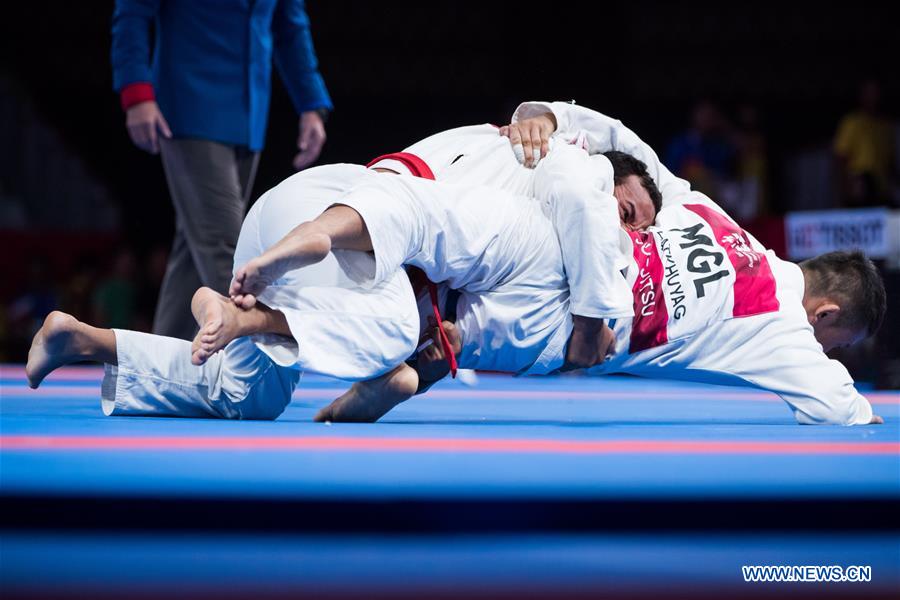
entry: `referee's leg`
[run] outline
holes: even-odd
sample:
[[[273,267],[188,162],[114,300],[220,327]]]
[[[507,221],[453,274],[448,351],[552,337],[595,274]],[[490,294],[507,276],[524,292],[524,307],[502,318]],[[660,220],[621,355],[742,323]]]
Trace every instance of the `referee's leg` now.
[[[154,321],[154,333],[187,339],[194,337],[197,327],[190,310],[190,299],[198,287],[206,286],[226,295],[232,274],[233,255],[251,188],[258,154],[246,152],[227,145],[205,140],[183,139],[168,139],[161,142],[163,164],[177,219],[176,237],[161,289]]]

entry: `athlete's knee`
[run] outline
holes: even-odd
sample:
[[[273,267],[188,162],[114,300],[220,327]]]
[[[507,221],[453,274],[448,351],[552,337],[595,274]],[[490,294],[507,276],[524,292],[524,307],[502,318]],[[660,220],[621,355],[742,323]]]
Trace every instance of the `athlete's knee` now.
[[[300,375],[299,371],[270,364],[266,370],[246,390],[239,402],[233,400],[232,407],[241,415],[237,418],[245,420],[273,420],[279,417],[291,402],[293,393],[298,383]]]
[[[267,388],[261,390],[253,389],[246,394],[238,396],[231,394],[227,397],[227,405],[220,411],[225,418],[237,420],[276,420],[284,411],[291,400],[291,392],[284,390],[278,390],[279,393]]]

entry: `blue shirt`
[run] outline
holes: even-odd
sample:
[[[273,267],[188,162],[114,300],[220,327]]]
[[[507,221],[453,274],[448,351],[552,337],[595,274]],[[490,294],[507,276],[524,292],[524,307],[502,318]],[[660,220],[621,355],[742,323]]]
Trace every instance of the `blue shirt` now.
[[[273,58],[298,113],[323,108],[332,109],[331,101],[319,72],[303,0],[116,0],[112,23],[112,42],[111,55],[114,89],[119,90],[132,83],[147,82],[152,84],[162,113],[176,137],[206,139],[234,145],[243,145],[256,152],[263,148],[271,91],[271,63]],[[155,30],[151,56],[151,22]]]

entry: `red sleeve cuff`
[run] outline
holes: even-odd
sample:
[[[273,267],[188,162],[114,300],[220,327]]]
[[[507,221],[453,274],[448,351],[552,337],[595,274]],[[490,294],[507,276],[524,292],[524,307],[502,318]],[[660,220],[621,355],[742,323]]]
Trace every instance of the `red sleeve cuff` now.
[[[155,100],[155,96],[153,88],[151,84],[146,82],[137,82],[124,86],[120,92],[120,100],[122,109],[127,111],[130,107],[143,102]]]

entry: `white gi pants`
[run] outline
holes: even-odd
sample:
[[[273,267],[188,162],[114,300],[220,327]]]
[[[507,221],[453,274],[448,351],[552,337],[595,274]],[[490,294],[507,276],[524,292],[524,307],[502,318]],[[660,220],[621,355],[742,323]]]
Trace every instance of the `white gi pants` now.
[[[101,404],[104,414],[111,416],[154,416],[213,417],[235,419],[276,419],[289,403],[300,374],[297,370],[278,366],[247,337],[235,340],[200,367],[190,364],[191,343],[185,340],[131,331],[115,330],[118,366],[107,365],[102,385]]]

